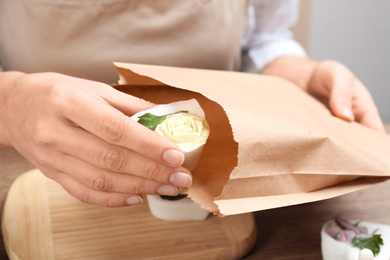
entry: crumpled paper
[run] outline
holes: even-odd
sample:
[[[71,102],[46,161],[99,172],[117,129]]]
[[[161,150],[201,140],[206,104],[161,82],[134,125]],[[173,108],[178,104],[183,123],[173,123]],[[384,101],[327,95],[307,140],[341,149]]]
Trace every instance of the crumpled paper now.
[[[357,123],[350,123],[334,117],[324,105],[288,81],[275,77],[244,73],[120,63],[114,63],[120,76],[119,85],[114,86],[119,90],[158,104],[196,98],[204,110],[211,130],[210,136],[197,167],[193,172],[193,185],[188,191],[189,196],[203,207],[218,215],[231,215],[327,199],[362,189],[387,180],[390,175],[390,136],[368,128]]]

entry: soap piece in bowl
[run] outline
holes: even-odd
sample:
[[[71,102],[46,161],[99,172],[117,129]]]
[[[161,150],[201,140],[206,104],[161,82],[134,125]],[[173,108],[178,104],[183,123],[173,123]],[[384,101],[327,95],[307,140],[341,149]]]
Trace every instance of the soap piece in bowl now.
[[[367,249],[371,251],[375,260],[390,260],[390,226],[388,225],[373,223],[365,221],[355,220],[348,221],[341,218],[336,218],[325,223],[322,228],[321,233],[321,239],[322,255],[324,260],[370,260]]]

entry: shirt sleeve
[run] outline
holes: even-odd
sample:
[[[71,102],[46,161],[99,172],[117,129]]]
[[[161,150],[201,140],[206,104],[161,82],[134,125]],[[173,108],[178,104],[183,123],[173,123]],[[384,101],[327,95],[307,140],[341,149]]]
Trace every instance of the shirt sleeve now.
[[[246,31],[242,41],[243,54],[243,71],[252,72],[261,72],[267,64],[273,60],[281,56],[290,55],[302,57],[307,57],[306,52],[300,44],[294,40],[291,28],[297,21],[299,8],[299,0],[252,0],[252,4],[249,8],[248,13],[248,22]]]

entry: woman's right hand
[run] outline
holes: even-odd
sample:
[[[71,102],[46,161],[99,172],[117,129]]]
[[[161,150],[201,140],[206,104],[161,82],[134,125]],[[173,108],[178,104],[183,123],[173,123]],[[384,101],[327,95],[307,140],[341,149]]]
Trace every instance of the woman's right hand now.
[[[146,101],[118,91],[105,84],[54,73],[27,74],[16,72],[1,72],[0,77],[0,144],[13,147],[47,176],[62,185],[69,193],[83,202],[112,207],[138,204],[142,202],[142,194],[178,195],[178,188],[188,188],[192,181],[191,173],[185,168],[181,166],[185,158],[179,147],[128,117],[155,105]]]

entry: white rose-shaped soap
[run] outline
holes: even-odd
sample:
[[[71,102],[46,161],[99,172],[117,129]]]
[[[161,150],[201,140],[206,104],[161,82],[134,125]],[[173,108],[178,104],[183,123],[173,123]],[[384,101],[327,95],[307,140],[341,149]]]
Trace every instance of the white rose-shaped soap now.
[[[163,122],[156,127],[155,132],[163,136],[178,145],[183,151],[185,155],[184,167],[188,168],[191,172],[196,167],[204,146],[207,140],[210,131],[209,126],[206,121],[198,117],[186,112],[183,112],[175,114],[169,115]]]
[[[195,169],[210,132],[210,128],[206,121],[204,112],[197,101],[194,99],[176,102],[164,105],[158,105],[150,109],[138,113],[131,117],[138,122],[141,122],[140,119],[145,119],[145,115],[149,117],[145,120],[149,120],[146,124],[150,123],[149,128],[178,145],[184,153],[185,159],[183,166],[187,168],[191,171]],[[157,117],[161,117],[159,121]],[[159,123],[155,125],[157,121]]]
[[[164,105],[159,105],[136,114],[131,118],[153,130],[157,133],[178,145],[184,153],[185,157],[183,166],[191,171],[195,169],[201,155],[204,146],[208,138],[210,132],[210,128],[206,121],[204,112],[196,100],[191,100],[176,102]],[[151,213],[156,217],[163,220],[185,221],[204,220],[209,215],[208,211],[187,197],[181,198],[177,200],[167,200],[158,195],[146,195]]]

